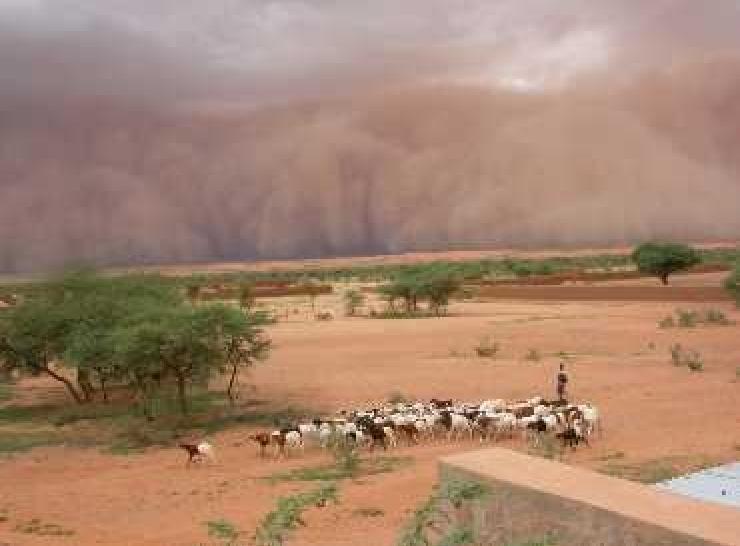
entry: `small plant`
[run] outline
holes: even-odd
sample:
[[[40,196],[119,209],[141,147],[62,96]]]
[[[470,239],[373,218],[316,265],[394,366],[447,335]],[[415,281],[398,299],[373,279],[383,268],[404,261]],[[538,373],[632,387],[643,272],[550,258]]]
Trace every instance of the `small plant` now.
[[[330,501],[338,504],[338,495],[336,483],[325,483],[314,490],[285,497],[278,498],[277,507],[266,516],[257,528],[255,536],[255,542],[257,546],[283,546],[289,532],[295,529],[300,525],[305,525],[302,519],[303,512],[312,506],[323,507]]]
[[[15,532],[27,534],[33,534],[43,536],[71,536],[75,534],[75,532],[64,528],[59,525],[50,523],[43,523],[39,518],[35,518],[15,526]]]
[[[206,521],[209,537],[221,540],[232,541],[236,540],[240,534],[235,526],[230,521],[223,519],[212,521]]]
[[[655,343],[653,342],[649,342],[648,345],[648,349],[651,350],[656,350],[657,347]]]
[[[691,372],[700,372],[704,370],[704,365],[699,356],[698,353],[694,352],[695,356],[688,360],[686,364]]]
[[[688,328],[694,328],[700,320],[698,313],[694,311],[687,310],[681,309],[677,309],[676,312],[678,318],[677,323],[679,327]]]
[[[708,324],[724,326],[728,326],[736,324],[731,320],[720,310],[711,308],[707,310],[704,317],[704,322]]]
[[[674,316],[667,316],[659,322],[659,327],[664,329],[676,327],[676,322],[673,317]]]
[[[731,320],[720,310],[711,308],[702,313],[690,310],[678,309],[675,311],[676,317],[672,315],[666,317],[658,323],[661,328],[670,328],[678,326],[684,328],[693,328],[701,324],[705,325],[724,326],[734,325],[736,323]]]
[[[476,346],[474,346],[474,350],[478,357],[483,358],[495,358],[500,349],[500,344],[496,342],[493,342],[491,338],[488,336],[483,338],[482,338]]]
[[[403,404],[408,403],[409,399],[405,394],[400,391],[394,391],[389,394],[388,399],[388,403],[393,404]]]
[[[355,316],[359,308],[363,306],[365,302],[365,297],[363,293],[356,289],[350,289],[345,292],[343,297],[345,305],[345,311],[347,316]]]
[[[686,366],[692,371],[696,372],[703,371],[704,367],[703,361],[699,352],[695,350],[683,348],[680,344],[676,343],[669,348],[673,365],[680,367]]]
[[[431,497],[416,510],[411,520],[404,527],[398,542],[397,546],[428,546],[432,543],[427,536],[427,531],[432,528],[443,531],[449,529],[438,544],[446,546],[460,546],[472,544],[474,540],[473,532],[467,527],[459,525],[453,518],[454,509],[459,509],[462,505],[484,497],[489,493],[488,488],[481,484],[474,482],[453,480],[444,482]]]
[[[671,355],[671,359],[674,366],[683,366],[683,361],[682,357],[683,353],[683,347],[677,343],[672,345],[669,349]]]
[[[542,358],[541,353],[536,349],[529,349],[529,350],[525,356],[525,360],[527,361],[534,362],[540,362]]]
[[[331,444],[331,452],[334,459],[336,468],[341,472],[349,476],[354,476],[358,472],[360,464],[360,458],[354,444],[346,441],[333,441]]]

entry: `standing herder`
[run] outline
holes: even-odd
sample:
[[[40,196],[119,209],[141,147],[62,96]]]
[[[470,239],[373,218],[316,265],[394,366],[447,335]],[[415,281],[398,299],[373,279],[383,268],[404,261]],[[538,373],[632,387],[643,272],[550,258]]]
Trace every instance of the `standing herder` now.
[[[565,364],[561,363],[556,377],[557,391],[558,400],[562,401],[566,400],[566,389],[568,381],[568,374],[565,370]]]

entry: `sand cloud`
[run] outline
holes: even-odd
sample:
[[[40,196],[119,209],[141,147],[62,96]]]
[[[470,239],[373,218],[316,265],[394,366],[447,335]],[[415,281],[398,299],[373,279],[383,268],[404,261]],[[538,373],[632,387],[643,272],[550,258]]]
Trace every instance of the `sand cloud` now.
[[[734,149],[740,136],[740,7],[730,0],[703,4],[683,0],[629,1],[453,0],[351,2],[334,0],[108,0],[0,0],[0,270],[39,270],[78,260],[107,264],[328,255],[398,251],[470,243],[529,246],[624,243],[651,237],[694,239],[734,238],[740,234],[740,161]]]

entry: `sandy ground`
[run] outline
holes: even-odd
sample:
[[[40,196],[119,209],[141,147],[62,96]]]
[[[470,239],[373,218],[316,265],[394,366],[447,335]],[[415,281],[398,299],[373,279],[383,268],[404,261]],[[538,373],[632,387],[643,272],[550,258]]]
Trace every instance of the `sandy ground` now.
[[[304,312],[271,329],[275,342],[274,356],[250,375],[258,397],[327,412],[386,398],[395,391],[412,398],[449,397],[467,400],[529,397],[537,393],[551,395],[559,351],[568,352],[572,398],[597,403],[604,415],[604,436],[591,447],[566,456],[567,463],[596,468],[604,466],[604,458],[622,451],[627,463],[673,456],[707,457],[719,461],[736,460],[740,451],[740,383],[736,375],[740,362],[740,326],[659,329],[657,322],[682,304],[629,302],[481,301],[454,304],[448,318],[411,320],[338,319],[332,322],[308,321]],[[227,431],[213,438],[219,457],[217,465],[185,471],[181,452],[173,448],[124,457],[71,448],[41,449],[0,462],[0,510],[6,509],[7,521],[0,521],[0,545],[118,545],[185,546],[221,543],[207,537],[205,522],[225,518],[249,535],[280,494],[312,488],[311,484],[272,485],[257,478],[291,467],[326,462],[326,455],[314,452],[294,461],[258,460],[254,448],[246,443],[247,429]],[[436,464],[440,455],[478,448],[478,442],[403,448],[394,454],[413,456],[413,463],[392,473],[341,483],[341,504],[311,511],[288,543],[292,546],[391,546],[410,511],[430,494],[436,480]],[[707,367],[702,374],[671,366],[668,346],[677,342],[700,351]],[[14,532],[16,524],[35,518],[75,531],[72,537],[45,537]],[[502,344],[496,360],[474,358],[473,347],[485,335]],[[693,309],[718,308],[740,323],[740,313],[730,302],[682,305]],[[379,508],[384,514],[376,518],[358,515],[360,508]],[[543,355],[542,362],[529,362],[523,357],[532,348]],[[708,277],[695,282],[708,286],[717,281]],[[337,300],[328,298],[319,305],[337,306]]]

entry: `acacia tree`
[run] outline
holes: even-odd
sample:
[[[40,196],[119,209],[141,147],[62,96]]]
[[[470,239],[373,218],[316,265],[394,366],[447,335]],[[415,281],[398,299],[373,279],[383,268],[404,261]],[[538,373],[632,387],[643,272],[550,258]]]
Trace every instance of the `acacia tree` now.
[[[83,403],[85,399],[73,382],[59,369],[64,362],[55,360],[60,352],[68,323],[63,319],[63,315],[47,300],[39,299],[27,302],[6,312],[0,321],[0,358],[6,369],[17,370],[35,375],[44,374],[63,384],[76,403]]]
[[[689,246],[678,243],[667,243],[651,242],[639,245],[633,252],[632,257],[640,272],[654,276],[659,277],[664,285],[668,285],[668,278],[671,274],[688,269],[701,262],[701,258],[698,252]]]
[[[233,405],[237,396],[239,370],[251,368],[255,362],[265,360],[268,356],[272,341],[264,335],[263,325],[270,323],[267,314],[260,312],[245,315],[241,313],[234,314],[230,308],[223,307],[214,311],[220,312],[222,344],[224,353],[223,360],[224,368],[223,372],[231,373],[226,394]]]
[[[451,297],[460,290],[461,284],[458,278],[448,274],[437,274],[421,280],[420,283],[419,293],[428,300],[430,309],[436,316],[440,316],[449,304]]]
[[[62,310],[64,319],[69,325],[63,341],[62,360],[76,367],[79,384],[87,401],[91,400],[96,392],[90,377],[96,376],[104,401],[108,400],[108,384],[112,381],[122,381],[129,375],[116,361],[116,349],[114,341],[114,333],[117,327],[140,310],[153,306],[170,307],[182,304],[182,299],[175,289],[166,285],[160,277],[151,275],[140,275],[111,279],[83,273],[65,277],[52,291],[54,304]]]
[[[403,274],[391,283],[382,286],[377,290],[386,298],[392,311],[395,306],[395,302],[399,299],[403,300],[406,313],[410,314],[418,311],[418,302],[421,295],[421,284],[416,276],[409,274]]]

